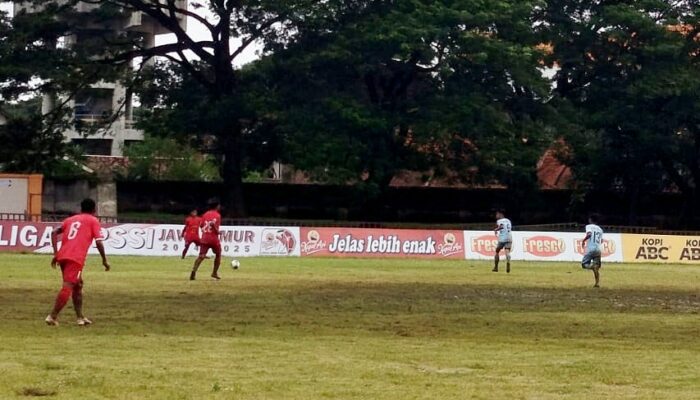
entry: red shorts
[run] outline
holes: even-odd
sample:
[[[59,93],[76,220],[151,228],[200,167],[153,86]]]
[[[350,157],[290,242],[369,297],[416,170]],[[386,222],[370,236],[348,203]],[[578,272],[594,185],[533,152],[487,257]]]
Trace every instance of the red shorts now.
[[[191,244],[199,245],[200,240],[199,237],[195,236],[190,237],[186,236],[184,238],[185,241],[185,245],[188,246]]]
[[[221,242],[217,241],[213,243],[209,243],[201,242],[199,244],[200,256],[206,256],[207,252],[211,249],[217,257],[221,255]]]
[[[77,284],[82,283],[82,271],[84,266],[74,261],[68,260],[60,261],[60,265],[62,272],[63,278],[63,282]]]

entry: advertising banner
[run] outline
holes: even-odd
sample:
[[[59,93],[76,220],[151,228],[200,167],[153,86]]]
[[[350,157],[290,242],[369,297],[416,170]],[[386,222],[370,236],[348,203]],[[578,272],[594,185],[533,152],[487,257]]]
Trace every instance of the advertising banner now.
[[[700,264],[700,236],[680,236],[658,235],[623,234],[624,262],[665,263],[689,263]]]
[[[527,232],[513,231],[512,236],[512,245],[511,256],[513,260],[544,261],[580,261],[585,251],[580,244],[586,233],[535,232]],[[497,245],[497,238],[493,231],[464,231],[465,255],[466,259],[493,259]],[[615,262],[621,262],[623,258],[621,234],[605,234],[604,238],[602,255],[604,261]]]
[[[46,223],[29,223],[14,221],[0,221],[0,251],[31,252],[47,246],[51,249],[51,234],[54,228],[61,224],[56,223],[52,224]]]
[[[464,259],[463,235],[461,231],[433,230],[374,229],[343,228],[302,228],[301,256],[365,257],[429,258],[440,259]]]
[[[109,224],[103,226],[104,245],[108,254],[119,255],[176,256],[181,254],[184,244],[181,225],[145,224]],[[264,256],[300,256],[299,227],[291,227],[222,226],[220,234],[223,255],[233,257]],[[32,223],[9,221],[0,221],[0,251],[19,251],[41,253],[51,253],[51,233],[58,224]],[[191,245],[188,255],[197,255],[198,249]],[[93,247],[89,252],[96,255],[97,250]]]
[[[224,257],[274,256],[379,257],[440,259],[492,260],[497,246],[497,239],[493,231],[420,230],[394,229],[321,228],[239,226],[222,226],[220,235]],[[700,264],[700,236],[680,236],[625,234],[605,234],[602,249],[603,262],[674,263]],[[181,255],[184,244],[181,225],[149,224],[108,224],[103,226],[104,244],[109,255],[175,256]],[[579,262],[584,253],[581,243],[586,233],[535,232],[513,231],[512,260]],[[14,221],[0,221],[0,251],[51,253],[51,233],[58,223],[37,223]],[[191,246],[187,255],[197,255],[198,247]],[[89,253],[96,254],[96,248],[92,248]]]

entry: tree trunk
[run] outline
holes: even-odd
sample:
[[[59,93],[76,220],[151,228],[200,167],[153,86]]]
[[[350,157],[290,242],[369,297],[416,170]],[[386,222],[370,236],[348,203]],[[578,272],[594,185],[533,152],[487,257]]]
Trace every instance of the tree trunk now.
[[[222,197],[223,212],[227,216],[235,218],[246,217],[245,201],[243,195],[242,156],[240,127],[234,126],[228,134],[224,133],[219,136],[223,142],[223,153],[224,157],[222,165],[222,175],[224,186]]]
[[[398,161],[393,154],[394,148],[387,142],[381,151],[376,152],[375,157],[382,157],[373,162],[369,169],[370,179],[366,182],[365,205],[366,214],[378,220],[389,220],[398,217],[397,210],[392,209],[387,202],[389,198],[390,185],[397,171],[395,167]]]
[[[222,172],[224,187],[221,200],[224,215],[235,218],[246,217],[245,201],[243,195],[243,181],[242,160],[243,156],[242,141],[242,128],[239,120],[240,116],[236,111],[235,101],[230,101],[236,97],[238,89],[236,73],[231,64],[229,42],[230,33],[228,23],[231,14],[223,15],[219,25],[221,38],[214,50],[213,70],[215,78],[215,87],[213,95],[213,102],[220,113],[217,121],[220,128],[216,135],[223,151]]]
[[[696,209],[698,202],[700,199],[700,150],[700,134],[696,131],[694,135],[694,151],[690,161],[691,166],[692,182],[693,180],[692,189],[690,194],[689,215],[687,222],[691,227],[696,228],[696,220],[697,214]]]
[[[638,179],[634,179],[634,181],[630,183],[630,190],[625,192],[628,198],[627,223],[634,226],[638,225],[638,208],[640,189],[640,183]]]
[[[686,227],[693,221],[695,215],[694,208],[695,208],[696,192],[695,182],[687,179],[679,173],[674,164],[669,157],[663,157],[661,160],[662,165],[672,181],[679,189],[684,200],[683,206],[680,213],[680,219]],[[691,173],[695,173],[691,166]]]

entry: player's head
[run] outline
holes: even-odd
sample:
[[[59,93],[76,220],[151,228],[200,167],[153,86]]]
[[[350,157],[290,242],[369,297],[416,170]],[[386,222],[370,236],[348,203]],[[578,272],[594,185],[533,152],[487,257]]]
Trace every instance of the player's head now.
[[[198,211],[197,208],[193,208],[190,212],[189,215],[192,216],[196,216],[198,215]]]
[[[95,214],[96,212],[96,204],[94,200],[89,198],[85,198],[80,204],[82,213]]]
[[[505,216],[505,211],[502,209],[497,209],[496,212],[496,218],[499,219],[504,218]]]
[[[209,210],[220,210],[220,202],[218,198],[212,198],[207,202],[207,206]]]
[[[588,218],[589,223],[592,224],[598,224],[599,220],[599,218],[598,214],[590,214]]]

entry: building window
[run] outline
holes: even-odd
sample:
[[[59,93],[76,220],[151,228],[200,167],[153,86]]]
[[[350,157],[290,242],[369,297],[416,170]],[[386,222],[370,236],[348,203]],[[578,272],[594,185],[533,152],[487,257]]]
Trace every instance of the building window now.
[[[91,88],[82,91],[76,95],[75,104],[75,119],[77,123],[84,124],[103,124],[108,123],[112,113],[112,99],[114,92],[112,89],[99,89]]]
[[[83,152],[87,155],[100,155],[107,156],[111,155],[112,149],[112,139],[73,139],[72,143],[77,145],[82,148]]]
[[[141,143],[144,141],[140,140],[124,140],[124,149],[126,149],[130,147],[135,144]]]

